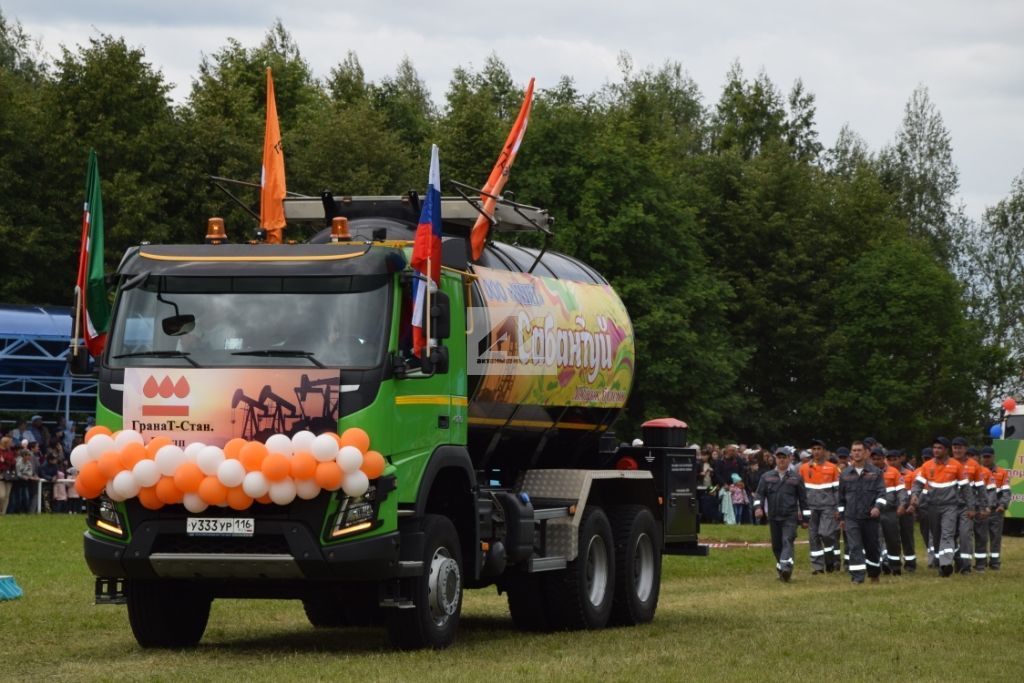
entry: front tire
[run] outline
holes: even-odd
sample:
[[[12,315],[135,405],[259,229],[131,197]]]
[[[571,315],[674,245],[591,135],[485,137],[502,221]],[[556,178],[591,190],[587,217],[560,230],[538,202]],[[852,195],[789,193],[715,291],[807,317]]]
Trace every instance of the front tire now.
[[[607,625],[611,613],[615,582],[614,546],[611,526],[606,515],[600,508],[587,506],[579,526],[578,557],[568,564],[565,569],[544,578],[549,607],[548,613],[554,628],[567,630],[598,629]]]
[[[213,599],[199,588],[171,581],[128,579],[125,584],[129,622],[138,644],[144,648],[183,648],[195,646],[204,635]]]
[[[463,593],[462,558],[458,535],[453,523],[446,517],[434,514],[424,515],[421,527],[424,537],[424,573],[412,581],[413,608],[391,608],[387,618],[388,638],[395,647],[406,650],[426,648],[444,649],[454,642],[461,613]]]
[[[617,625],[633,625],[651,622],[654,617],[660,593],[661,565],[661,539],[657,523],[648,507],[637,505],[617,507],[613,512],[611,520],[615,546],[616,585],[610,622]]]

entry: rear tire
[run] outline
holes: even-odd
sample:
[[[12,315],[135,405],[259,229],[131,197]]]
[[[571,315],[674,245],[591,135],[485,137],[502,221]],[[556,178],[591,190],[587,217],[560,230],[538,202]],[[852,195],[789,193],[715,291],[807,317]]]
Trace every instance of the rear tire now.
[[[640,505],[621,506],[613,510],[611,519],[615,548],[616,582],[611,621],[615,625],[633,625],[653,621],[659,597],[662,558],[661,551],[661,538],[657,523],[649,508]]]
[[[212,598],[200,589],[186,584],[168,581],[128,579],[125,583],[129,622],[138,644],[144,648],[180,648],[193,647],[201,640],[208,622]]]
[[[614,544],[611,526],[607,517],[600,508],[588,506],[583,515],[579,529],[578,556],[562,570],[549,574],[544,581],[548,605],[548,614],[554,628],[567,630],[598,629],[607,625],[611,613],[615,582]]]
[[[421,526],[424,537],[424,573],[412,580],[411,596],[415,604],[412,608],[391,608],[386,616],[389,640],[395,647],[406,650],[426,648],[444,649],[454,642],[461,612],[463,593],[462,558],[458,535],[451,520],[441,515],[429,514],[424,516]]]

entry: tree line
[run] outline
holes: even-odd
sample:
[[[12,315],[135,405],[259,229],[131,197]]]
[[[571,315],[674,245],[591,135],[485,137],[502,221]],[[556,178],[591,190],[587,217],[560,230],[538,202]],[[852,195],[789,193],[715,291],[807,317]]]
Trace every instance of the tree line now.
[[[893,143],[875,152],[848,126],[829,147],[815,129],[815,97],[799,80],[785,93],[763,72],[751,77],[733,63],[717,100],[708,102],[678,62],[639,69],[623,54],[618,79],[591,93],[579,91],[569,75],[537,92],[528,130],[508,186],[517,200],[548,208],[556,221],[552,247],[588,261],[611,281],[630,311],[637,337],[637,377],[622,426],[629,433],[645,418],[671,414],[691,423],[695,436],[776,443],[819,437],[838,442],[870,433],[885,442],[919,448],[939,432],[983,436],[1001,396],[1020,389],[1024,299],[1017,286],[1023,271],[1024,176],[1015,180],[1008,196],[972,222],[955,199],[959,188],[950,135],[924,86],[911,93]],[[478,68],[456,67],[439,107],[407,57],[390,75],[371,82],[351,51],[323,78],[316,78],[284,25],[275,22],[259,45],[247,47],[233,39],[202,60],[185,103],[172,104],[164,75],[122,37],[100,35],[51,59],[43,56],[18,22],[0,17],[0,161],[0,242],[7,247],[0,302],[70,305],[76,269],[86,150],[97,148],[103,182],[108,268],[114,270],[124,248],[141,242],[201,241],[207,216],[222,215],[235,238],[250,234],[255,221],[206,180],[210,175],[259,181],[265,98],[264,67],[272,67],[285,152],[288,189],[299,193],[394,194],[424,187],[430,143],[440,145],[442,177],[479,185],[486,177],[522,100],[522,90],[497,55]],[[286,236],[303,237],[294,225]]]

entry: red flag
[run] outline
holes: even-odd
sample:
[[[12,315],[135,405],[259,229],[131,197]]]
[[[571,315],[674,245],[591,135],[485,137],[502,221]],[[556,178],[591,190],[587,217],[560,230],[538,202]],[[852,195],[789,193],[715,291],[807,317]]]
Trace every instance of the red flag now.
[[[481,195],[484,214],[478,217],[471,231],[472,259],[478,260],[483,251],[493,217],[496,204],[496,197],[500,195],[508,178],[511,166],[514,161],[526,129],[533,95],[534,78],[531,78],[525,94],[523,103],[509,135],[483,190],[485,194]]]
[[[423,202],[410,263],[414,270],[429,278],[435,286],[440,283],[441,264],[442,232],[439,158],[437,145],[432,145],[427,187]],[[415,355],[420,356],[428,343],[424,328],[425,323],[423,314],[426,290],[431,284],[418,278],[414,283],[412,324],[413,330],[413,348]]]
[[[268,66],[266,72],[266,87],[267,93],[265,134],[261,178],[260,209],[260,226],[267,230],[267,243],[278,244],[282,243],[282,230],[286,224],[283,203],[286,193],[284,158],[271,70]]]

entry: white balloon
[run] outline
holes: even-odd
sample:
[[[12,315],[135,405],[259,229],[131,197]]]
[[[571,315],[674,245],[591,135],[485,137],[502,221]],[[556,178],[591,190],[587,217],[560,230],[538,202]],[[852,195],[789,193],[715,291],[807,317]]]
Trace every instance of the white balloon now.
[[[200,513],[207,509],[207,504],[201,499],[197,493],[185,493],[183,499],[184,506],[189,512],[196,513]]]
[[[195,442],[185,447],[184,452],[187,459],[195,462],[199,452],[203,450],[206,446],[203,442]]]
[[[161,475],[168,476],[173,476],[179,466],[188,460],[183,450],[175,445],[172,444],[161,447],[156,454],[154,460]]]
[[[93,459],[90,455],[86,444],[80,444],[72,450],[70,457],[70,461],[73,466],[79,469],[87,462]]]
[[[369,487],[369,480],[366,474],[359,470],[350,473],[346,473],[342,483],[342,488],[345,494],[351,497],[359,497],[366,493]]]
[[[160,480],[161,474],[160,470],[156,462],[147,458],[141,460],[133,467],[132,472],[133,476],[140,487],[149,487],[153,486]]]
[[[303,451],[311,451],[313,443],[317,436],[311,432],[306,430],[302,430],[293,435],[292,439],[293,448],[294,452]]]
[[[231,459],[226,459],[217,467],[217,477],[220,482],[227,487],[232,488],[242,484],[246,476],[246,472],[244,466],[239,460]]]
[[[112,481],[110,487],[116,495],[125,499],[133,497],[139,493],[140,487],[132,472],[126,470],[118,473]]]
[[[269,483],[262,472],[249,472],[243,479],[242,487],[244,492],[249,496],[253,498],[259,498],[267,494],[269,490]]]
[[[304,479],[295,482],[296,495],[300,498],[306,500],[310,500],[317,497],[321,491],[321,487],[316,483],[315,479]]]
[[[134,430],[128,430],[124,430],[118,433],[114,440],[117,450],[121,450],[130,443],[137,443],[144,446],[144,440],[141,434]]]
[[[106,494],[109,499],[115,502],[121,502],[127,499],[123,496],[119,495],[116,491],[113,490],[113,485],[111,480],[106,486]]]
[[[336,439],[329,434],[321,434],[314,439],[312,446],[312,453],[319,462],[328,462],[337,458],[339,450]]]
[[[206,476],[216,476],[220,465],[225,461],[225,455],[222,449],[216,446],[207,446],[198,452],[196,459],[196,463]]]
[[[270,499],[277,505],[288,505],[296,498],[296,487],[292,480],[288,478],[270,485],[269,492]]]
[[[104,434],[96,434],[88,441],[87,446],[88,453],[91,459],[95,460],[105,453],[109,451],[117,450],[115,444],[114,440],[111,436]]]
[[[292,440],[287,436],[283,434],[274,434],[266,440],[265,445],[269,452],[274,453],[280,453],[291,458],[294,452],[294,446]]]
[[[337,463],[346,474],[358,471],[363,462],[363,454],[356,446],[344,446],[337,452]]]

